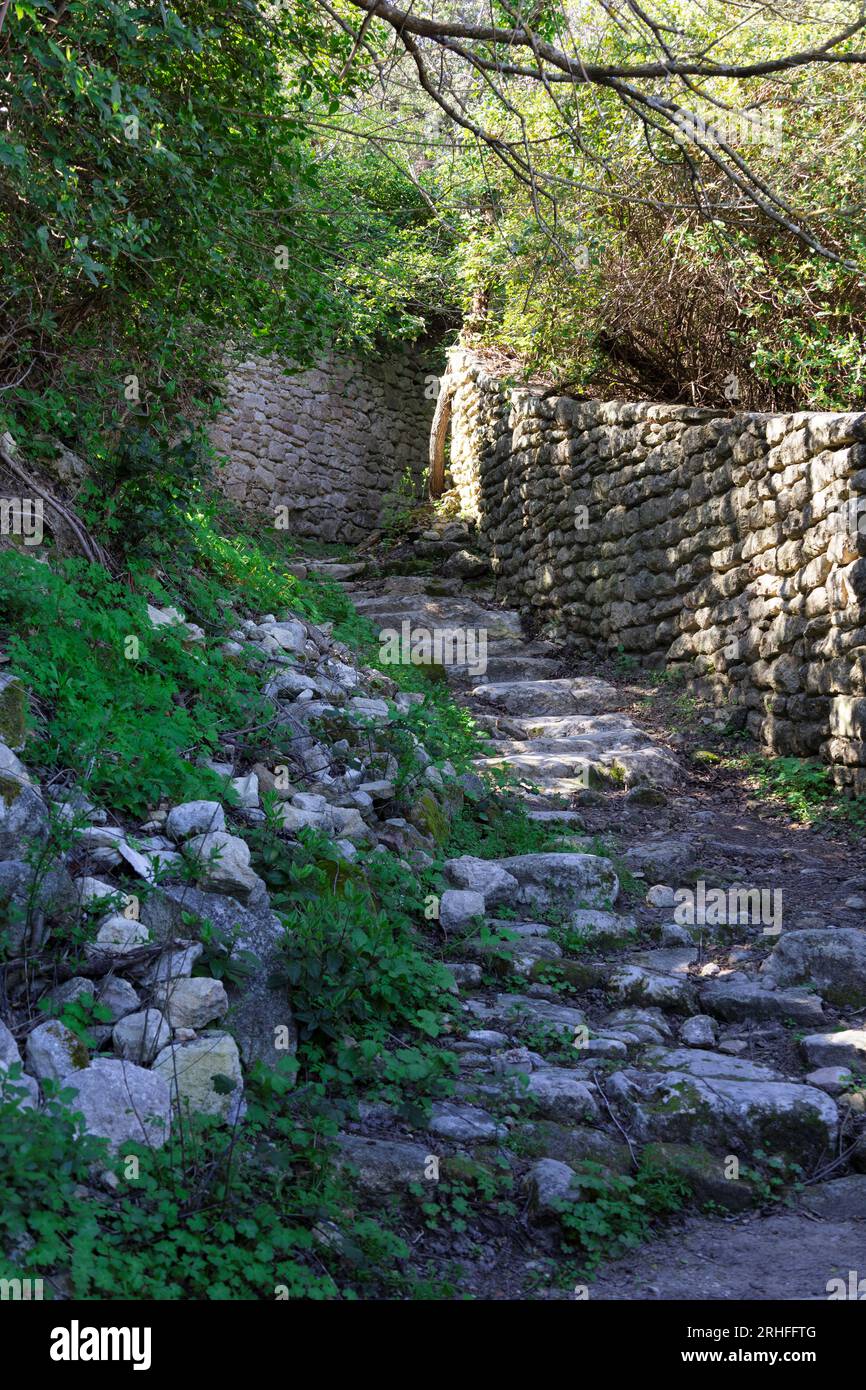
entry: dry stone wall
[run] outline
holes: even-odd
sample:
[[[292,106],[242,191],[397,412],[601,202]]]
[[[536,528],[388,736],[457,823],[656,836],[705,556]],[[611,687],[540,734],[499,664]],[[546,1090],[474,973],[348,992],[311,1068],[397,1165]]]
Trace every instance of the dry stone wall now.
[[[453,351],[447,380],[452,391],[451,475],[464,509],[478,519],[504,599],[535,608],[543,628],[591,653],[624,653],[646,663],[678,668],[701,694],[744,709],[748,729],[773,752],[823,756],[840,786],[866,793],[866,415],[801,413],[792,415],[731,414],[667,405],[546,398],[539,391],[505,388],[473,354]]]
[[[325,359],[312,369],[296,372],[277,358],[252,357],[238,364],[228,378],[224,409],[210,435],[215,446],[229,461],[219,474],[226,495],[253,508],[274,514],[281,507],[280,523],[294,534],[326,541],[355,542],[369,536],[412,485],[419,493],[421,476],[427,464],[427,441],[434,407],[435,369],[421,352],[407,352],[373,360],[346,357]]]

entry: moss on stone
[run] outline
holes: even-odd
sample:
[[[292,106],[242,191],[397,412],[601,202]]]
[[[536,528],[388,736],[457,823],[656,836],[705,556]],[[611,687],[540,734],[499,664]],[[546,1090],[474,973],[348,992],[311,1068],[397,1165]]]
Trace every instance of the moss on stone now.
[[[725,1172],[728,1156],[713,1153],[700,1145],[656,1142],[647,1145],[642,1154],[645,1164],[663,1173],[679,1177],[686,1181],[697,1200],[702,1203],[711,1203],[730,1211],[742,1211],[755,1204],[755,1187],[745,1179],[725,1177]]]
[[[597,1163],[617,1174],[629,1174],[632,1170],[632,1161],[627,1145],[617,1141],[602,1131],[582,1127],[561,1125],[554,1122],[542,1120],[522,1127],[518,1136],[521,1151],[529,1157],[538,1158],[545,1157],[564,1162],[576,1170],[587,1162]]]
[[[23,790],[23,783],[16,778],[5,774],[0,773],[0,795],[8,808],[14,805]]]
[[[24,688],[20,681],[12,677],[0,678],[0,741],[4,742],[11,748],[16,750],[23,747],[26,735],[26,696]]]
[[[433,792],[425,791],[418,797],[410,811],[408,818],[415,827],[433,838],[437,844],[444,844],[449,834],[449,821]]]
[[[565,980],[576,989],[591,989],[606,985],[610,972],[610,967],[599,962],[567,959],[541,959],[534,962],[530,971],[530,978],[534,981],[544,982],[554,976]]]

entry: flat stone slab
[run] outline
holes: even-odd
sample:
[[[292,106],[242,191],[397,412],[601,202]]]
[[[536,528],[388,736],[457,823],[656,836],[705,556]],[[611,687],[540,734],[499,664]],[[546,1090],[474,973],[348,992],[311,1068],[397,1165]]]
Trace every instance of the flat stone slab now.
[[[823,1004],[816,995],[794,990],[767,990],[752,982],[731,982],[711,980],[701,986],[700,993],[701,1006],[708,1013],[727,1021],[742,1021],[766,1019],[791,1019],[796,1022],[809,1023],[820,1022],[823,1018]]]
[[[379,1192],[389,1192],[425,1181],[430,1168],[431,1153],[429,1146],[402,1140],[390,1140],[343,1134],[338,1137],[337,1162],[354,1170],[360,1185],[369,1190]]]
[[[844,1066],[866,1072],[866,1030],[841,1030],[834,1033],[820,1033],[808,1035],[802,1039],[801,1046],[809,1064],[814,1067]]]
[[[633,917],[620,915],[602,910],[580,909],[573,912],[570,917],[569,926],[593,947],[612,947],[627,943],[637,936],[637,923]]]
[[[611,861],[596,855],[577,853],[557,853],[553,852],[516,856],[497,861],[499,866],[515,878],[518,884],[517,903],[542,908],[557,906],[570,906],[575,908],[610,907],[618,895],[619,882]]]
[[[838,1131],[837,1106],[823,1091],[795,1083],[700,1078],[685,1072],[643,1073],[632,1069],[610,1076],[606,1088],[611,1104],[621,1106],[630,1132],[642,1142],[660,1141],[704,1144],[732,1152],[750,1161],[757,1146],[774,1155],[785,1153],[807,1168],[834,1152]]]
[[[519,888],[518,880],[497,862],[466,855],[445,862],[444,869],[445,877],[457,889],[479,893],[483,896],[486,906],[509,905],[516,901]]]
[[[663,948],[641,952],[630,958],[629,963],[641,966],[658,972],[680,976],[687,976],[689,967],[697,961],[699,953],[696,948],[688,946]]]
[[[534,1071],[529,1075],[526,1094],[533,1102],[537,1112],[541,1117],[556,1122],[570,1123],[598,1118],[599,1110],[593,1087],[569,1068],[547,1068],[542,1070]]]
[[[641,1060],[650,1070],[657,1071],[673,1070],[708,1079],[717,1078],[744,1081],[778,1081],[784,1079],[781,1073],[771,1068],[743,1058],[696,1048],[666,1049],[651,1048],[644,1053]]]
[[[548,679],[557,677],[562,667],[562,661],[552,658],[519,653],[488,655],[482,683],[507,683],[515,681]],[[478,671],[468,664],[462,665],[456,664],[448,669],[457,678],[471,679],[478,684]]]
[[[866,1175],[858,1174],[844,1177],[816,1185],[805,1190],[801,1198],[801,1205],[813,1213],[829,1220],[855,1221],[866,1221]]]
[[[643,872],[650,880],[669,884],[681,872],[689,867],[695,856],[695,841],[689,836],[662,835],[649,837],[628,847],[623,854],[623,862],[633,871]]]
[[[500,682],[477,686],[471,692],[471,697],[483,706],[511,714],[523,715],[592,714],[616,709],[621,703],[621,699],[614,687],[597,678],[562,678],[550,680]]]
[[[501,994],[496,996],[496,1014],[515,1025],[525,1024],[540,1025],[551,1031],[571,1032],[585,1023],[585,1015],[581,1009],[530,996],[515,994]]]
[[[588,742],[606,747],[618,745],[633,746],[645,746],[649,741],[646,732],[640,729],[627,715],[615,712],[589,715],[572,715],[528,716],[515,718],[515,724],[524,730],[527,739],[552,744],[562,740],[574,740],[578,743]]]
[[[609,991],[612,997],[624,1003],[655,1006],[685,1014],[696,1012],[697,1004],[697,989],[689,977],[650,969],[636,964],[625,963],[616,967],[610,976]]]
[[[479,1107],[466,1103],[448,1101],[433,1104],[428,1129],[430,1133],[459,1142],[479,1143],[506,1137],[507,1129],[496,1121],[490,1114]]]

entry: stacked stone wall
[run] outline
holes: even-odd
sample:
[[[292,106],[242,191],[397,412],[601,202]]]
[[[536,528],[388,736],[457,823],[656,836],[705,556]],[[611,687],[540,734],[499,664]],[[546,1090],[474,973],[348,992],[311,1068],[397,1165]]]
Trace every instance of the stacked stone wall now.
[[[354,542],[366,538],[413,489],[418,496],[427,462],[427,442],[435,401],[435,368],[422,352],[406,352],[376,359],[332,357],[305,371],[296,371],[278,359],[254,357],[238,364],[228,378],[224,408],[211,433],[212,442],[228,462],[218,475],[226,495],[257,510],[273,514],[281,507],[280,521],[295,534],[327,541]]]
[[[504,600],[536,609],[542,628],[589,653],[620,654],[680,672],[702,696],[744,708],[748,728],[769,750],[801,756],[819,755],[832,765],[838,784],[866,793],[866,414],[732,414],[645,402],[580,401],[502,385],[476,356],[461,349],[451,354],[447,389],[453,391],[450,470],[464,510],[478,518]]]

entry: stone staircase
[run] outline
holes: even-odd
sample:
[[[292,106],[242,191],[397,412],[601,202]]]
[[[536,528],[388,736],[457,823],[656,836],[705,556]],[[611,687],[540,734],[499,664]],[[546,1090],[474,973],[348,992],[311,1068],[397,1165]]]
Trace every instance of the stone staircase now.
[[[614,1173],[631,1173],[642,1151],[690,1184],[689,1230],[704,1230],[706,1249],[722,1261],[730,1227],[696,1213],[708,1202],[750,1224],[757,1249],[762,1238],[760,1165],[768,1160],[807,1182],[805,1203],[820,1193],[829,1238],[822,1246],[806,1213],[784,1238],[794,1247],[807,1229],[816,1256],[797,1297],[821,1297],[845,1247],[854,1254],[856,1230],[840,1243],[839,1223],[866,1217],[866,1142],[860,1136],[864,1096],[857,1079],[866,1069],[865,899],[856,873],[839,890],[834,848],[810,857],[824,892],[821,948],[848,948],[854,982],[848,999],[816,991],[807,950],[798,969],[779,961],[778,937],[741,910],[719,924],[675,920],[676,889],[704,872],[710,885],[778,886],[780,867],[795,886],[809,872],[807,855],[774,829],[769,859],[759,826],[738,815],[742,841],[725,846],[725,825],[696,796],[677,757],[625,714],[623,694],[604,678],[575,672],[568,654],[524,634],[520,614],[499,608],[492,593],[449,578],[350,578],[345,585],[356,608],[379,629],[471,629],[487,633],[487,668],[481,675],[457,663],[446,672],[456,693],[490,735],[490,751],[478,768],[510,771],[532,819],[551,823],[551,851],[491,862],[466,856],[449,862],[438,914],[462,1002],[464,1028],[447,1046],[460,1055],[460,1075],[454,1098],[434,1105],[427,1132],[412,1132],[383,1106],[373,1106],[343,1142],[344,1156],[371,1190],[394,1192],[460,1156],[506,1155],[527,1201],[520,1253],[502,1239],[480,1245],[471,1266],[480,1295],[513,1297],[546,1250],[561,1202],[580,1199],[580,1166],[590,1158]],[[744,1291],[741,1259],[707,1296],[773,1297]],[[605,1297],[652,1297],[628,1267]],[[477,935],[480,920],[506,939],[492,946]],[[787,942],[802,938],[796,896]],[[494,1292],[507,1265],[509,1293]],[[600,831],[615,848],[598,853]]]

